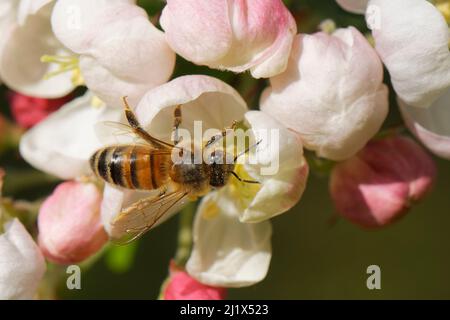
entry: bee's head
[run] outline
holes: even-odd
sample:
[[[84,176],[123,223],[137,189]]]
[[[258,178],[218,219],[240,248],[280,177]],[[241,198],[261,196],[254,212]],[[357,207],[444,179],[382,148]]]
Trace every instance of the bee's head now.
[[[221,150],[216,150],[211,152],[208,158],[208,165],[210,169],[210,180],[209,184],[213,187],[220,187],[225,186],[229,178],[235,167],[234,162],[234,158],[229,154]]]

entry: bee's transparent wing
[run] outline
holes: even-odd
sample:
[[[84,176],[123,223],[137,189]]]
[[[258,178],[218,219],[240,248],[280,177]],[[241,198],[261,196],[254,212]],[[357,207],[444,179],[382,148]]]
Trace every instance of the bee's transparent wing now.
[[[114,220],[111,224],[111,242],[122,245],[127,244],[135,240],[152,228],[171,216],[171,213],[176,213],[187,201],[187,197],[188,193],[184,191],[176,191],[162,195],[152,196],[139,200],[123,210]]]
[[[136,134],[130,126],[124,123],[112,121],[104,121],[98,122],[95,126],[95,131],[97,136],[102,144],[107,145],[124,145],[128,144],[139,145],[144,145],[148,146],[147,142]]]

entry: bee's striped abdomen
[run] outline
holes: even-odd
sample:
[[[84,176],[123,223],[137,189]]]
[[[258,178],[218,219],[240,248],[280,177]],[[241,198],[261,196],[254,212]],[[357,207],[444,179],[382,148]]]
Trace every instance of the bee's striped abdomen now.
[[[163,154],[159,153],[153,149],[141,146],[113,146],[98,150],[90,159],[90,164],[95,175],[109,183],[129,189],[135,189],[150,190],[157,189],[164,185],[168,178],[168,171],[167,169],[170,164],[170,155]]]

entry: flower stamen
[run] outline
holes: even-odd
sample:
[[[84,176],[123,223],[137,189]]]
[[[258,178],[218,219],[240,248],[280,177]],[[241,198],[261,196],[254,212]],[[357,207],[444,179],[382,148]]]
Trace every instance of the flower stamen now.
[[[67,56],[49,55],[45,55],[41,57],[41,62],[51,64],[56,64],[58,69],[51,71],[44,75],[44,80],[47,80],[51,78],[67,72],[72,72],[72,82],[74,86],[79,86],[84,84],[84,80],[81,73],[79,66],[79,60],[77,56]]]

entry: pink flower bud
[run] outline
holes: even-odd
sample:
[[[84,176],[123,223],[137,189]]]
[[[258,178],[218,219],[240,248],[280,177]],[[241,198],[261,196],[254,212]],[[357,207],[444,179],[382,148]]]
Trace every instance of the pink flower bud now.
[[[186,59],[200,65],[206,65],[212,68],[241,72],[250,70],[253,76],[257,78],[273,76],[282,72],[286,69],[293,39],[297,29],[295,20],[281,0],[228,0],[168,0],[161,17],[161,25],[165,31],[169,44],[175,51]]]
[[[398,136],[378,140],[374,140],[368,143],[366,147],[355,156],[344,162],[337,164],[333,170],[330,182],[330,192],[335,205],[340,214],[354,223],[366,228],[373,228],[385,226],[397,219],[407,212],[412,203],[422,199],[432,187],[436,173],[436,167],[434,161],[419,145],[409,138]]]
[[[104,245],[108,238],[100,219],[100,206],[102,198],[100,191],[94,184],[71,181],[60,184],[41,206],[38,218],[39,235],[38,239],[39,245],[45,257],[51,261],[62,264],[76,263],[82,261],[98,251]]]
[[[22,127],[27,129],[32,127],[46,118],[50,114],[57,110],[64,104],[70,100],[71,96],[55,99],[46,99],[27,96],[16,92],[11,92],[9,99],[12,114],[16,122]]]
[[[205,285],[192,278],[189,274],[184,271],[178,270],[172,270],[170,278],[164,290],[164,300],[224,300],[226,295],[226,289],[224,288],[214,287]]]

